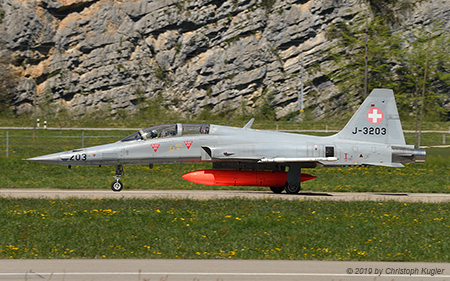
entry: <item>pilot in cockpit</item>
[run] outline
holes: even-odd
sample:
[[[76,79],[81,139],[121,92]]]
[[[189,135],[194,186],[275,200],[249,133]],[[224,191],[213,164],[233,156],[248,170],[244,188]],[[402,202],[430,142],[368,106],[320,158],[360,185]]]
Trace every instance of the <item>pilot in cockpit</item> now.
[[[150,135],[149,133],[150,138],[155,138],[159,135],[158,134],[156,130],[151,130]]]

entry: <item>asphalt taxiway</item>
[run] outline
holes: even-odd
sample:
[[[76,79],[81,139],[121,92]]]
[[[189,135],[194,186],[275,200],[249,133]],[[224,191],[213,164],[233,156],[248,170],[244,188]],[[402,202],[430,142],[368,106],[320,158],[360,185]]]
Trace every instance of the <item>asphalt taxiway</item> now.
[[[34,189],[0,189],[0,197],[25,198],[64,199],[70,198],[107,199],[113,198],[118,199],[136,198],[153,199],[161,198],[180,199],[207,200],[231,198],[258,199],[306,200],[354,201],[383,201],[418,202],[450,202],[450,194],[426,193],[366,193],[322,192],[301,192],[295,195],[289,194],[275,194],[270,191],[219,190],[124,190],[120,192],[114,192],[110,190],[90,190]]]
[[[350,281],[359,280],[395,281],[418,280],[450,280],[450,263],[398,262],[301,261],[275,260],[182,260],[114,259],[110,260],[104,259],[91,260],[79,259],[57,260],[37,260],[0,260],[0,280],[15,281],[20,280],[85,281],[89,280],[104,281],[133,280],[140,281],[149,280],[172,281],[224,281],[233,280],[252,281],[259,280],[263,281],[272,280],[282,281],[305,280],[315,281],[332,280]],[[63,199],[72,198],[93,198],[97,199],[108,198],[149,198],[168,198],[205,200],[227,198],[306,200],[336,200],[359,201],[366,200],[379,201],[392,200],[406,202],[450,202],[450,194],[415,194],[347,193],[324,193],[316,192],[302,193],[298,195],[274,194],[269,191],[202,190],[127,190],[117,193],[107,190],[67,190],[45,189],[0,189],[0,197],[19,198]]]
[[[248,281],[261,280],[265,281],[272,280],[286,281],[301,280],[340,280],[344,281],[351,280],[390,280],[450,280],[450,264],[446,263],[378,262],[347,262],[325,261],[281,261],[259,260],[139,260],[128,259],[124,260],[116,259],[114,260],[0,260],[0,280],[22,280],[83,281],[87,280],[106,281],[126,280],[133,281],[153,280],[174,281],[220,281],[237,280]]]

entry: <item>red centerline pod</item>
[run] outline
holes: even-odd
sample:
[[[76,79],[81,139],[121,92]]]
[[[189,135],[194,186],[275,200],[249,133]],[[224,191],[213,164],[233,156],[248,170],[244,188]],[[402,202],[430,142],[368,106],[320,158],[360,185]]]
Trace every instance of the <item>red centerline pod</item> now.
[[[259,186],[280,187],[285,185],[287,177],[287,172],[269,171],[252,171],[230,170],[219,170],[210,169],[206,170],[199,170],[190,172],[182,175],[182,178],[188,181],[199,184],[210,185],[247,186]],[[318,177],[307,174],[301,173],[301,182],[317,178]]]

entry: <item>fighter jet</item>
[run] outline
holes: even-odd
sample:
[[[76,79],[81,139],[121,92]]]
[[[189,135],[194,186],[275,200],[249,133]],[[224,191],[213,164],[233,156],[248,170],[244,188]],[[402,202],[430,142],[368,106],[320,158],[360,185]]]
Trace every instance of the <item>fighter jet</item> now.
[[[268,186],[275,193],[283,193],[294,194],[300,191],[302,181],[310,180],[316,177],[301,173],[302,168],[372,165],[391,167],[403,167],[403,163],[425,162],[426,152],[411,145],[406,145],[393,92],[389,89],[374,89],[343,129],[336,134],[329,136],[314,136],[273,131],[252,129],[253,119],[241,128],[208,124],[169,124],[155,126],[143,129],[115,143],[73,150],[31,158],[26,160],[45,163],[72,166],[96,166],[107,165],[116,167],[115,178],[111,185],[112,191],[119,192],[124,188],[120,178],[124,173],[123,165],[138,164],[145,164],[151,167],[156,163],[212,162],[212,169],[189,172],[181,177],[195,183],[210,185],[249,186]]]

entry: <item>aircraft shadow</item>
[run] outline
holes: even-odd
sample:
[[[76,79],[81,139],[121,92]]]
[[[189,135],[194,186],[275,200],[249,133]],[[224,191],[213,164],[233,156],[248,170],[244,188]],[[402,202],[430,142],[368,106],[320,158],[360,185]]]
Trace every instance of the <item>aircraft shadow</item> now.
[[[404,193],[375,193],[376,195],[385,196],[409,196],[408,194]]]
[[[295,195],[308,196],[334,196],[331,194],[327,193],[311,192],[301,192]]]
[[[310,197],[317,196],[324,196],[329,197],[333,196],[332,194],[320,192],[300,192],[297,194],[289,194],[285,193],[277,194],[276,195],[295,196],[312,196]],[[270,192],[263,192],[265,193],[275,195],[274,193]]]

